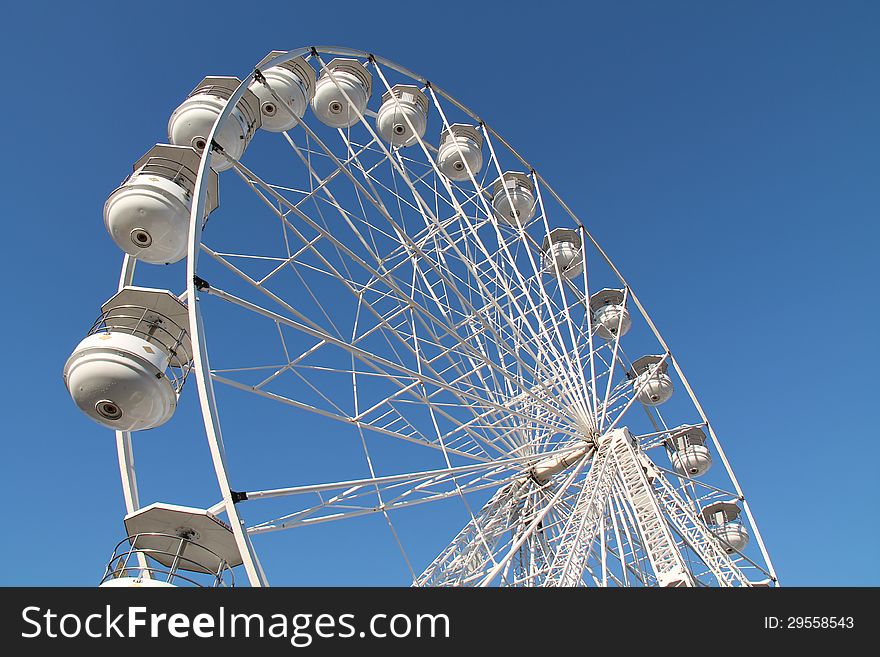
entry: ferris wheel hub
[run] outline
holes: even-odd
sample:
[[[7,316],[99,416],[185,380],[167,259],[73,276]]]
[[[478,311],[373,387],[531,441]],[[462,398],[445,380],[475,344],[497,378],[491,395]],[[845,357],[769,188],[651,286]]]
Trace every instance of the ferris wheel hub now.
[[[565,470],[585,457],[592,449],[592,444],[581,440],[581,444],[571,451],[558,455],[548,457],[536,463],[531,469],[530,474],[535,481],[540,484],[544,484],[557,474]]]

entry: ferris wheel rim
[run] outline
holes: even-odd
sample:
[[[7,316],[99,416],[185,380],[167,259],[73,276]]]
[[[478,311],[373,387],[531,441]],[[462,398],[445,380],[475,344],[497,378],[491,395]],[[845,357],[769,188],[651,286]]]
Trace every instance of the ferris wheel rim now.
[[[199,294],[206,284],[197,277],[198,259],[201,251],[203,222],[207,197],[206,179],[210,170],[211,148],[206,148],[200,160],[194,191],[187,245],[187,289],[189,318],[192,329],[193,359],[201,409],[217,478],[223,497],[224,509],[227,513],[243,558],[249,581],[256,586],[268,584],[247,530],[237,511],[235,493],[231,487],[213,381],[209,364],[207,343],[204,334],[204,322],[199,307]],[[672,364],[707,429],[754,530],[761,552],[772,576],[776,581],[776,574],[747,501],[713,429],[682,369],[637,296],[615,265],[586,228],[584,224],[548,183],[508,142],[477,115],[453,97],[423,77],[387,59],[362,50],[336,46],[314,46],[290,50],[265,62],[264,69],[287,62],[297,57],[320,53],[369,59],[421,82],[476,121],[516,157],[565,211],[615,274],[665,351],[664,357]],[[256,76],[256,69],[245,76],[230,97],[213,126],[207,142],[211,144]]]

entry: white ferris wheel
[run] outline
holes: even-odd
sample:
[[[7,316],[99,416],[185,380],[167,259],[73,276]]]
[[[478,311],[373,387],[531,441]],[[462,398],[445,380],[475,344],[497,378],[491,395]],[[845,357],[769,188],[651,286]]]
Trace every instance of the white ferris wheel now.
[[[395,547],[388,556],[404,582],[419,586],[778,586],[775,573],[754,518],[714,430],[669,348],[632,289],[572,210],[528,163],[479,117],[430,81],[378,56],[349,48],[322,47],[270,52],[245,79],[207,76],[169,117],[167,143],[150,148],[104,205],[104,220],[111,237],[125,253],[118,290],[65,364],[64,379],[74,401],[90,418],[115,431],[128,533],[113,552],[101,585],[128,586],[268,584],[262,548],[332,523],[355,546],[365,516],[382,521]],[[141,504],[133,451],[149,430],[172,420],[184,384],[198,398],[221,499],[207,509],[181,505],[186,499]],[[418,551],[398,525],[403,516],[420,519]],[[178,276],[175,288],[153,287],[161,272]]]

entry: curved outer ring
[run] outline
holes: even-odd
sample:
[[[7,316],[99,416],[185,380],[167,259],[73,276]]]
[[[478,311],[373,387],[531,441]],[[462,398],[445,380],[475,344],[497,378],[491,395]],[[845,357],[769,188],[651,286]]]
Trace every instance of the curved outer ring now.
[[[206,203],[207,183],[211,150],[206,147],[199,165],[190,220],[187,267],[187,292],[195,371],[199,397],[207,436],[217,478],[222,494],[226,512],[242,557],[251,586],[267,586],[268,582],[232,497],[218,412],[211,378],[202,317],[199,311],[199,295],[194,283],[201,241],[202,223]],[[709,433],[713,443],[729,475],[751,525],[761,552],[773,580],[778,584],[778,579],[759,530],[740,486],[711,425],[676,359],[638,298],[616,267],[576,215],[541,175],[498,134],[475,114],[436,85],[429,83],[433,91],[471,117],[509,150],[534,175],[577,225],[628,291],[629,296],[645,319],[654,335],[668,355],[668,359],[681,380]],[[428,85],[428,80],[388,60],[364,51],[339,46],[314,46],[291,50],[267,61],[262,68],[266,69],[315,52],[333,55],[373,59],[380,64]],[[209,144],[253,81],[255,71],[251,71],[232,94],[216,121],[208,138]],[[120,466],[123,467],[123,438],[118,435],[116,440],[120,446]],[[133,473],[133,460],[129,469],[125,461],[126,469]],[[136,485],[133,497],[136,505]],[[128,500],[132,493],[126,492]],[[130,456],[130,443],[127,452]]]

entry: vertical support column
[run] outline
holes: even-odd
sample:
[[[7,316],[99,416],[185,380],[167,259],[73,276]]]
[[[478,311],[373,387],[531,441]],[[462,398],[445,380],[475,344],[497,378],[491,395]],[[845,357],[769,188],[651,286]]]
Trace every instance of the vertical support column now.
[[[116,431],[116,448],[124,499],[126,508],[126,514],[130,514],[140,509],[139,495],[138,490],[131,432],[125,431]],[[118,291],[132,284],[137,260],[126,253],[123,260],[118,286]],[[137,558],[142,578],[147,579],[151,578],[148,568],[148,562],[145,555],[139,552]]]
[[[600,445],[568,521],[557,543],[557,550],[545,581],[544,586],[576,586],[582,583],[582,576],[590,557],[592,546],[604,515],[616,471],[615,457],[612,451],[614,434],[600,437]]]
[[[131,435],[128,431],[116,431],[116,445],[124,498],[126,506],[127,513],[132,513],[140,508]],[[118,286],[118,291],[132,284],[135,271],[136,259],[126,254],[123,260]],[[139,554],[139,560],[142,566],[145,565],[145,560]]]
[[[648,479],[645,470],[633,444],[634,439],[627,429],[620,429],[612,439],[612,448],[617,460],[622,488],[633,511],[644,542],[644,547],[658,582],[659,586],[693,586],[694,582],[668,526],[651,484]]]

